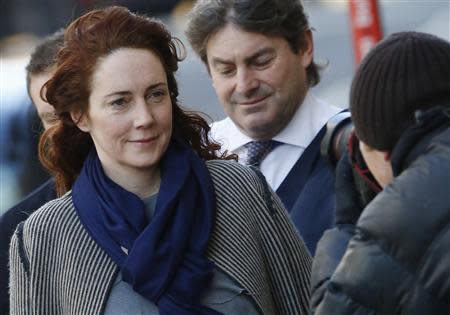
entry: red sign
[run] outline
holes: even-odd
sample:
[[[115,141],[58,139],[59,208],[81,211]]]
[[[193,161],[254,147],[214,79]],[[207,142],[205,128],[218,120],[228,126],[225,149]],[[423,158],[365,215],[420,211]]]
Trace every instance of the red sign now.
[[[357,66],[367,53],[377,42],[381,40],[382,36],[380,21],[377,3],[377,0],[349,0],[350,11],[352,32],[355,61]]]

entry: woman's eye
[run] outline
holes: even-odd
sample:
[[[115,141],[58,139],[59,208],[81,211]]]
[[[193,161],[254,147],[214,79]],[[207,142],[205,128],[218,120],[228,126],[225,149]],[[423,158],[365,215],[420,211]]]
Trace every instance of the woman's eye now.
[[[121,98],[117,99],[111,102],[110,104],[115,107],[121,107],[125,105],[126,105],[126,100],[124,98]]]
[[[148,94],[148,99],[154,102],[159,102],[163,100],[167,93],[166,92],[166,91],[161,90],[157,90]]]

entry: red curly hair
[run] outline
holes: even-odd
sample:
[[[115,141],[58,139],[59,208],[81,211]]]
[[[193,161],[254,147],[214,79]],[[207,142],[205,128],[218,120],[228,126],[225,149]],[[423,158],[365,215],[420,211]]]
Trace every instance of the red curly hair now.
[[[41,91],[41,97],[54,106],[60,121],[42,134],[39,145],[39,157],[42,163],[55,177],[58,196],[69,190],[80,172],[86,156],[94,144],[89,134],[81,131],[71,117],[71,112],[85,114],[88,110],[92,76],[100,58],[105,56],[122,47],[149,49],[158,56],[165,70],[173,108],[173,135],[183,140],[193,148],[203,160],[220,159],[236,159],[235,155],[219,154],[220,145],[207,138],[210,128],[207,122],[197,113],[185,111],[181,108],[177,100],[178,94],[178,87],[174,74],[178,68],[178,62],[183,59],[184,49],[183,45],[178,39],[173,37],[161,22],[144,16],[134,14],[122,7],[113,6],[104,9],[94,10],[77,19],[68,26],[64,35],[64,43],[57,56],[57,68],[55,74],[44,86]]]

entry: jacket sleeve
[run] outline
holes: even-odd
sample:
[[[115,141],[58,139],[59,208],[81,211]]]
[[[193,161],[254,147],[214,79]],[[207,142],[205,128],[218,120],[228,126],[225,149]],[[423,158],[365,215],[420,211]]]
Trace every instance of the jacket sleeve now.
[[[382,265],[385,257],[380,257],[376,244],[361,233],[358,228],[346,226],[339,226],[326,232],[319,243],[317,252],[313,262],[311,310],[311,315],[377,315],[377,310],[371,307],[380,298],[377,283],[366,280],[362,281],[366,276],[362,270],[367,267],[367,257],[371,257],[374,262],[373,266]],[[384,268],[378,268],[378,280],[386,276],[388,270]],[[360,284],[365,282],[364,287]]]
[[[268,185],[262,174],[256,171],[256,174],[260,177],[264,190],[264,197],[267,208],[271,218],[272,226],[273,230],[267,230],[262,234],[267,260],[267,264],[271,272],[269,272],[273,286],[273,292],[279,313],[285,315],[290,314],[307,315],[310,295],[310,279],[312,259],[307,248],[292,222],[289,218],[287,212],[279,198]]]
[[[15,315],[30,314],[30,280],[29,259],[24,246],[23,237],[23,222],[18,227],[12,238],[10,248],[10,314]]]
[[[310,306],[312,314],[316,314],[316,310],[327,303],[325,296],[327,291],[331,287],[330,280],[342,258],[350,240],[354,232],[354,226],[350,225],[338,225],[338,226],[325,232],[318,244],[312,267],[311,282],[311,295]]]

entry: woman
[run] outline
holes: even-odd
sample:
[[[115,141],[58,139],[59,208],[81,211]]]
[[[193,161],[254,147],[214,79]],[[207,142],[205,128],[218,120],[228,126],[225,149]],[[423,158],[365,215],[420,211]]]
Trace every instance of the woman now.
[[[64,46],[58,56],[56,73],[45,85],[47,101],[55,106],[60,122],[44,134],[40,145],[42,161],[55,176],[60,198],[48,203],[17,229],[11,245],[11,305],[13,314],[32,312],[41,314],[307,314],[308,286],[311,258],[284,211],[279,200],[269,189],[261,175],[217,153],[221,147],[208,139],[208,125],[200,116],[183,112],[177,102],[178,91],[174,73],[177,69],[179,44],[160,23],[117,6],[90,12],[72,23],[66,30]]]

